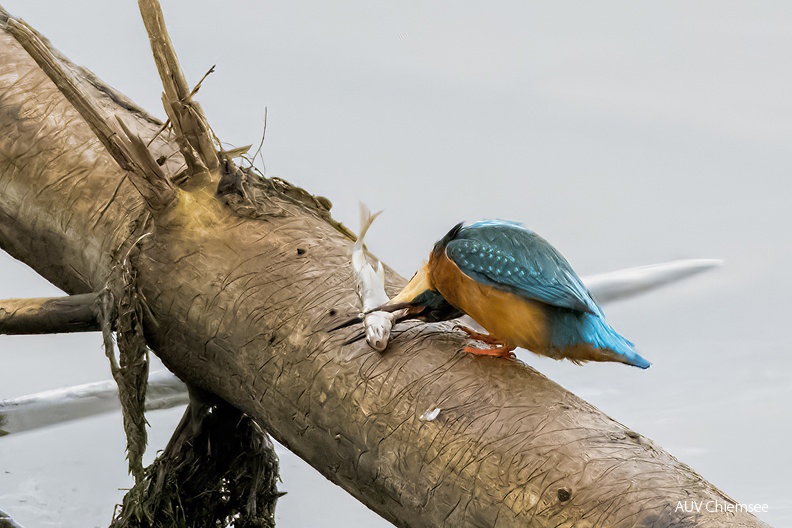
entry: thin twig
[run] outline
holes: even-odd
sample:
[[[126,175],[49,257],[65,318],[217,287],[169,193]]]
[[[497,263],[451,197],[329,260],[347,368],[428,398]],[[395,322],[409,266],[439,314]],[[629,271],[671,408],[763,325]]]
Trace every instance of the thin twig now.
[[[157,131],[152,137],[146,144],[147,148],[151,146],[151,145],[157,138],[163,132],[164,132],[171,123],[170,118],[167,118],[165,122]]]
[[[127,265],[128,259],[131,252],[143,239],[149,236],[151,236],[154,234],[151,232],[146,232],[137,238],[131,245],[127,251],[122,261],[122,266]]]
[[[255,161],[256,157],[260,155],[265,140],[267,127],[267,119],[268,109],[265,105],[264,122],[263,131],[260,143],[250,162],[250,167],[252,168]],[[264,160],[262,155],[261,159],[263,168],[264,166]]]
[[[208,71],[201,78],[191,91],[188,98],[191,98],[196,95],[200,88],[204,80],[211,74],[215,72],[216,65],[212,65]]]
[[[228,159],[231,159],[239,157],[244,157],[249,151],[253,146],[249,144],[241,147],[234,147],[228,150],[223,149],[223,152]]]

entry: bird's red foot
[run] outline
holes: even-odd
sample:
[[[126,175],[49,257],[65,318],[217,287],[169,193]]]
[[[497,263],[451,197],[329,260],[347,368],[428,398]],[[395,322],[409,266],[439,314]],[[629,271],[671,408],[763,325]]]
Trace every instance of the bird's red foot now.
[[[495,357],[510,358],[516,357],[513,352],[514,348],[504,345],[491,348],[478,348],[469,346],[465,346],[463,350],[468,353],[476,355],[491,356]]]

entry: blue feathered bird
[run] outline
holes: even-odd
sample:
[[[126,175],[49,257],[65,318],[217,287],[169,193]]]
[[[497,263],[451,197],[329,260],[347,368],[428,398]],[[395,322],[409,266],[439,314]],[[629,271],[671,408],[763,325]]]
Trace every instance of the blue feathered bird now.
[[[523,347],[535,353],[557,359],[565,358],[577,363],[592,361],[610,361],[623,363],[645,369],[651,364],[635,352],[633,344],[618,333],[606,322],[602,311],[564,257],[543,238],[519,224],[500,220],[486,220],[466,226],[458,224],[436,243],[428,261],[413,277],[399,294],[378,310],[394,310],[407,308],[418,317],[429,320],[456,317],[460,311],[467,314],[488,331],[490,335],[483,335],[464,328],[472,337],[497,346],[493,348],[466,347],[466,352],[507,357],[515,347]]]

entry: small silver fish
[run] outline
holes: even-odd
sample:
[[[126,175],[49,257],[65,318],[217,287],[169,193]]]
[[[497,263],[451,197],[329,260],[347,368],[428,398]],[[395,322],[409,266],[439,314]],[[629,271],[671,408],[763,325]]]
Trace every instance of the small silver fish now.
[[[381,211],[372,214],[367,206],[360,203],[360,233],[356,242],[353,247],[351,260],[355,274],[358,295],[361,300],[364,313],[388,302],[389,298],[384,287],[385,282],[384,269],[381,262],[377,263],[376,269],[370,264],[365,254],[363,240],[369,228]],[[365,314],[363,319],[367,342],[371,347],[380,352],[384,351],[388,344],[394,319],[394,313],[380,311]]]

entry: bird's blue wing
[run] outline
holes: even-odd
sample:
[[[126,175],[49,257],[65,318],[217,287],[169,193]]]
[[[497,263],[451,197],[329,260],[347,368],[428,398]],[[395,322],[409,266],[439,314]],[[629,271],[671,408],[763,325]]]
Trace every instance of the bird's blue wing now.
[[[445,249],[447,256],[458,266],[461,271],[478,282],[533,300],[550,305],[600,315],[601,311],[580,279],[563,256],[543,238],[517,224],[500,221],[484,221],[462,228],[454,239],[448,242]]]

